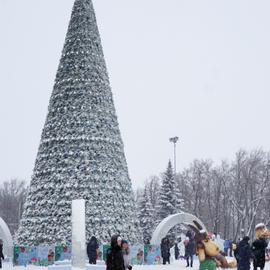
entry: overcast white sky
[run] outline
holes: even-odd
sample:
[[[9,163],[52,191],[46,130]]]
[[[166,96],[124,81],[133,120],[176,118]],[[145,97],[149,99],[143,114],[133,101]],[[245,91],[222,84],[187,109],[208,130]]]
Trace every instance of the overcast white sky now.
[[[249,149],[260,147],[270,151],[270,127],[269,123],[270,109],[270,32],[270,1],[266,0],[184,0],[94,0],[95,7],[113,92],[131,177],[135,186],[141,185],[146,178],[164,170],[173,153],[168,137],[178,135],[180,139],[177,150],[177,165],[180,170],[196,158],[211,158],[216,161],[224,158],[232,159],[236,151],[241,147]],[[15,177],[30,180],[58,64],[74,0],[0,0],[0,171],[0,182]]]

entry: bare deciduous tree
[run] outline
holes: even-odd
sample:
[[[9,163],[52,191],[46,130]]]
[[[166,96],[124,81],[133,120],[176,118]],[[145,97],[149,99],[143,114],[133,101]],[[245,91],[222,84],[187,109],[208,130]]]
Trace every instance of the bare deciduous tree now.
[[[9,181],[5,181],[0,187],[0,215],[5,221],[7,223],[12,234],[14,234],[18,227],[19,223],[22,213],[23,207],[26,197],[27,190],[26,183],[17,179],[13,179]]]

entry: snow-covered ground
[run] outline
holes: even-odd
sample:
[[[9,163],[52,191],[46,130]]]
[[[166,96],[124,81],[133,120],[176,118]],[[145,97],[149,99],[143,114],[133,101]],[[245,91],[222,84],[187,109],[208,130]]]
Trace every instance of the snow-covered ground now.
[[[134,266],[133,269],[136,270],[177,270],[192,269],[196,270],[199,269],[197,260],[196,260],[193,268],[186,268],[185,265],[186,267],[185,261],[177,261],[170,265],[165,265],[167,266],[161,265],[156,265],[148,266],[150,265],[142,266]],[[38,267],[34,266],[22,267],[13,267],[9,264],[5,263],[3,266],[3,269],[6,270],[47,270],[47,267]],[[269,261],[266,265],[265,270],[270,270],[270,263]],[[250,268],[253,269],[253,267]]]

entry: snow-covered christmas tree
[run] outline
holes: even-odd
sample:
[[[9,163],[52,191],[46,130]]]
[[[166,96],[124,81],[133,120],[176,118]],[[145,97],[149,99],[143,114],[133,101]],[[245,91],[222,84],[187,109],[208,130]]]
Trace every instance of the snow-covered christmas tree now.
[[[140,227],[142,231],[143,235],[143,240],[145,244],[150,244],[150,241],[152,237],[152,234],[155,228],[154,211],[151,201],[150,195],[149,192],[149,188],[147,184],[146,184],[141,199],[140,197],[139,206],[139,213],[138,217],[140,222]]]
[[[92,1],[88,0],[76,0],[74,6],[58,70],[52,95],[50,100],[47,117],[43,131],[34,169],[29,192],[20,226],[17,235],[17,243],[28,245],[58,243],[69,243],[71,239],[71,199],[85,198],[87,202],[86,208],[87,238],[94,235],[102,242],[108,242],[110,235],[119,232],[133,243],[140,239],[133,192],[125,157],[123,144],[120,133],[101,44]]]
[[[176,187],[172,166],[171,161],[169,161],[167,169],[163,176],[162,184],[160,192],[159,207],[159,219],[160,221],[167,217],[168,216],[176,213],[176,202],[177,204],[176,196],[175,191],[176,193],[175,187]]]

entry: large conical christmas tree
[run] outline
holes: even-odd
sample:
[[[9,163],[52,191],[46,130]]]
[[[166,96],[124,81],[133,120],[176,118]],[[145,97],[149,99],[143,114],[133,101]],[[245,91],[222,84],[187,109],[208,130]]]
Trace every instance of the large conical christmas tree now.
[[[91,0],[76,0],[74,5],[70,22],[49,106],[49,110],[43,131],[32,178],[30,188],[23,215],[17,235],[17,243],[31,245],[36,244],[69,243],[71,239],[71,199],[86,198],[86,222],[87,238],[94,234],[101,242],[108,242],[110,235],[119,232],[133,243],[139,240],[139,232],[137,227],[135,205],[131,182],[129,178],[122,140],[120,134],[99,34],[92,2]]]

